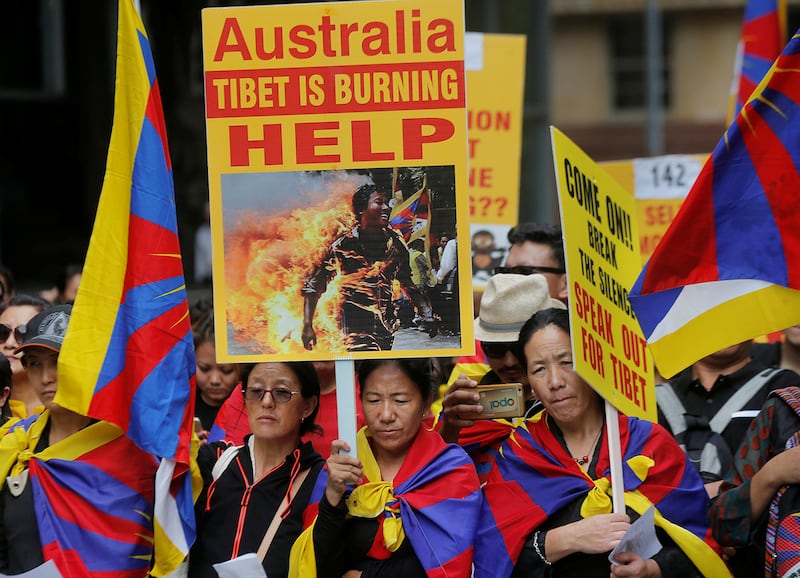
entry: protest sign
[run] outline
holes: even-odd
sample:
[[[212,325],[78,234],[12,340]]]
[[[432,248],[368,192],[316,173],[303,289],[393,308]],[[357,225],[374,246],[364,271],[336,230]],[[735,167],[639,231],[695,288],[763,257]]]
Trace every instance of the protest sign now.
[[[504,34],[488,34],[468,32],[465,38],[465,61],[467,88],[469,157],[469,201],[471,228],[470,234],[472,259],[473,289],[482,289],[495,268],[503,263],[508,250],[507,231],[517,223],[519,206],[520,170],[525,72],[526,37],[522,35]]]
[[[457,0],[338,2],[203,9],[202,13],[211,224],[214,253],[214,292],[218,359],[227,362],[303,359],[333,359],[345,353],[355,358],[383,357],[389,349],[394,357],[452,356],[471,352],[473,345],[468,243],[458,244],[455,282],[448,292],[411,281],[410,246],[419,236],[428,250],[431,237],[452,231],[466,240],[469,231],[463,5]]]
[[[649,352],[627,295],[629,289],[641,269],[634,198],[627,192],[563,133],[552,127],[551,134],[563,232],[567,274],[570,287],[569,304],[575,369],[605,399],[623,413],[653,421],[657,420],[653,367]]]

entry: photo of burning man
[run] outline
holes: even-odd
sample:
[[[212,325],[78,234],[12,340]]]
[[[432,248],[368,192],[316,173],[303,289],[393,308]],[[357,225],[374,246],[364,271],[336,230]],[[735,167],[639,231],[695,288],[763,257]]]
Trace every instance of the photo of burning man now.
[[[304,348],[311,349],[316,343],[316,335],[313,328],[313,319],[319,297],[327,288],[329,281],[338,273],[343,277],[339,289],[343,299],[339,321],[349,351],[368,351],[391,350],[395,333],[400,325],[393,296],[393,285],[396,280],[401,289],[412,301],[422,319],[422,323],[433,326],[435,322],[430,304],[412,280],[409,250],[401,234],[389,226],[392,191],[379,189],[375,184],[364,184],[356,190],[352,199],[352,206],[357,225],[335,241],[323,260],[306,280],[302,290],[305,301],[302,337]]]
[[[440,310],[431,306],[430,296],[415,275],[421,261],[430,261],[440,231],[456,229],[454,166],[446,166],[222,175],[226,339],[229,355],[293,354],[296,358],[329,358],[347,352],[446,350],[461,348],[460,303],[452,302]],[[445,331],[443,320],[453,322],[457,331]]]

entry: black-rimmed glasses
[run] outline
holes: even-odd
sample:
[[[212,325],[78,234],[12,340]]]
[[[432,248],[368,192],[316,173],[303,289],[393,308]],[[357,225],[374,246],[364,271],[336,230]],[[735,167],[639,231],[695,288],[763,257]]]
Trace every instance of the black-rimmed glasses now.
[[[13,329],[5,324],[0,324],[0,343],[4,343],[13,332],[15,339],[18,344],[22,344],[23,340],[23,335],[20,331],[18,327]]]
[[[517,266],[513,267],[496,267],[494,270],[494,274],[509,274],[528,275],[546,273],[559,274],[564,274],[565,270],[560,268],[541,266]]]
[[[254,402],[263,400],[264,396],[269,393],[275,403],[287,403],[291,400],[293,395],[302,393],[298,391],[294,391],[284,388],[265,389],[259,388],[246,388],[244,391],[245,400]]]

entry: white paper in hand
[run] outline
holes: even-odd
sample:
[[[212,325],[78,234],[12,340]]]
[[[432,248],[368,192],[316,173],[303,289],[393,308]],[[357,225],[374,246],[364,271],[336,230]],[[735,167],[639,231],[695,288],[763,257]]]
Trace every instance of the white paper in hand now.
[[[661,550],[662,546],[655,533],[654,516],[654,507],[652,506],[631,525],[619,543],[609,555],[609,560],[612,564],[616,564],[614,558],[617,554],[625,552],[631,552],[639,555],[642,559],[647,560],[656,554]]]
[[[268,578],[260,561],[255,553],[248,553],[231,560],[213,565],[220,578]]]

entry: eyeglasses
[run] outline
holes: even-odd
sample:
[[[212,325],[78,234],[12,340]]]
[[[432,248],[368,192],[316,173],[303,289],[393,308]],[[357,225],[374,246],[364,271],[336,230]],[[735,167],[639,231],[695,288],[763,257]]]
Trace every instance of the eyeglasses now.
[[[528,275],[546,273],[556,274],[560,275],[565,273],[564,269],[560,268],[541,266],[516,266],[514,267],[496,267],[494,270],[494,274],[509,274]]]
[[[301,393],[298,391],[294,391],[284,388],[267,389],[255,388],[246,388],[244,391],[245,400],[254,402],[263,400],[265,394],[269,393],[275,403],[287,403],[291,400],[293,395]]]
[[[519,358],[517,344],[516,342],[491,342],[481,341],[481,347],[484,353],[488,357],[498,359],[505,357],[506,353],[510,351],[514,356]]]
[[[4,343],[13,332],[13,334],[15,339],[18,344],[22,344],[24,335],[20,331],[19,327],[13,329],[5,324],[0,324],[0,343]]]

